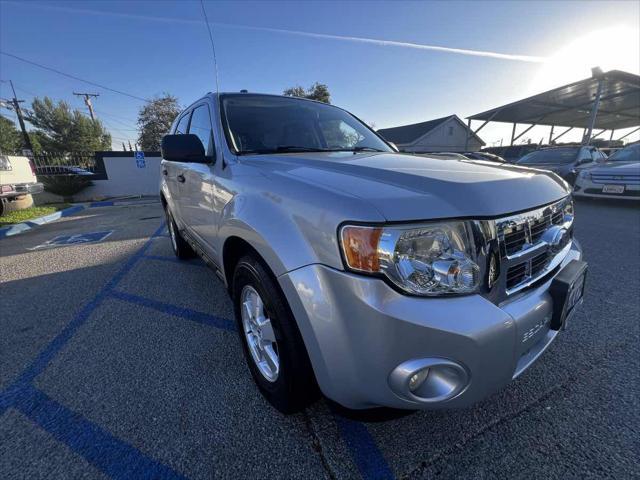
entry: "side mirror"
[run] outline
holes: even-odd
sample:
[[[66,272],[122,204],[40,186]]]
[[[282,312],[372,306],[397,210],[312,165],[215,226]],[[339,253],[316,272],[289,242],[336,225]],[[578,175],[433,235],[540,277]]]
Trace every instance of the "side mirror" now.
[[[398,147],[397,147],[395,143],[391,142],[387,142],[392,149],[396,152],[400,152]]]
[[[161,147],[161,154],[163,159],[170,161],[197,163],[207,163],[208,161],[205,155],[204,147],[199,137],[193,134],[182,134],[178,135],[165,135],[162,140]]]

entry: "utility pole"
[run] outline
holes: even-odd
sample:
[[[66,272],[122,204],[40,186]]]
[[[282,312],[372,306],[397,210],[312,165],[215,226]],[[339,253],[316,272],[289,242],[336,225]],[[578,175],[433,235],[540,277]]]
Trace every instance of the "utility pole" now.
[[[81,93],[73,92],[74,95],[79,96],[84,98],[84,102],[88,108],[89,110],[90,116],[92,120],[95,120],[95,117],[93,107],[91,100],[92,97],[97,97],[100,95],[96,93]]]
[[[24,100],[18,100],[16,96],[15,89],[11,80],[10,79],[10,83],[13,93],[13,98],[11,102],[18,118],[19,123],[21,128],[24,139],[25,146],[32,154],[33,150],[33,147],[26,129],[24,121],[20,107],[20,103],[24,103]]]

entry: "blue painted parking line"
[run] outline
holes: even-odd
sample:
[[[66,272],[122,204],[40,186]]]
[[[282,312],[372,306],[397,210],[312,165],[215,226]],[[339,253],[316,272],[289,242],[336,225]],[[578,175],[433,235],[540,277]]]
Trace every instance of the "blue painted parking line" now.
[[[89,207],[92,208],[99,207],[112,206],[114,205],[114,201],[96,201],[98,202],[94,202],[90,203]]]
[[[395,478],[389,466],[370,433],[364,424],[338,415],[334,415],[339,430],[350,452],[352,458],[364,480],[386,480]]]
[[[170,262],[185,265],[205,267],[207,266],[201,259],[185,260],[181,260],[174,256],[150,255],[144,255],[144,258],[153,260]]]
[[[23,387],[27,385],[46,368],[49,363],[54,357],[66,344],[83,324],[87,321],[89,317],[107,297],[110,290],[114,289],[119,282],[133,267],[151,245],[152,239],[165,229],[163,224],[154,233],[136,253],[129,258],[121,268],[96,295],[94,298],[81,309],[67,326],[59,333],[23,372],[14,383],[7,390],[0,393],[0,416],[4,411],[7,402],[3,397],[17,388]]]
[[[203,324],[226,330],[235,330],[235,323],[228,319],[216,316],[186,308],[131,294],[116,290],[114,290],[109,293],[114,298],[146,307],[171,315],[183,318],[194,322]]]
[[[117,438],[104,429],[53,400],[32,385],[32,381],[46,369],[48,365],[106,299],[113,298],[146,307],[188,320],[229,331],[236,330],[235,321],[116,290],[117,285],[132,269],[141,258],[164,260],[170,258],[146,254],[155,239],[167,236],[162,224],[137,252],[131,256],[112,278],[102,288],[89,303],[83,306],[72,320],[40,353],[36,358],[9,387],[0,393],[0,416],[10,407],[17,409],[54,437],[111,477],[119,479],[139,478],[168,479],[184,478],[170,468],[146,456],[136,448]],[[393,474],[364,424],[335,416],[338,428],[363,479],[392,479]]]
[[[172,470],[146,456],[133,447],[117,439],[103,429],[53,401],[30,384],[46,367],[109,295],[116,286],[133,267],[151,245],[154,237],[160,234],[165,228],[163,223],[136,253],[130,257],[120,269],[104,286],[89,303],[85,305],[65,328],[50,342],[29,367],[6,389],[0,393],[0,416],[10,407],[16,408],[58,439],[110,476],[123,479],[134,478],[183,478]]]
[[[60,218],[69,216],[78,212],[84,210],[85,206],[81,205],[76,205],[41,217],[24,222],[0,228],[0,239],[6,237],[12,236],[32,229],[33,228],[52,222]]]
[[[0,228],[0,239],[22,233],[51,222],[74,214],[87,208],[114,206],[147,205],[159,203],[159,200],[143,201],[138,200],[134,201],[126,201],[110,200],[108,201],[102,201],[92,202],[88,204],[83,204],[73,205],[65,209],[34,219],[13,225]]]
[[[92,423],[81,415],[68,409],[34,387],[29,386],[23,390],[19,400],[14,407],[37,424],[55,438],[83,457],[90,463],[114,479],[128,480],[133,478],[140,479],[182,479],[186,478],[169,467],[150,458],[131,445],[119,439],[104,429]]]

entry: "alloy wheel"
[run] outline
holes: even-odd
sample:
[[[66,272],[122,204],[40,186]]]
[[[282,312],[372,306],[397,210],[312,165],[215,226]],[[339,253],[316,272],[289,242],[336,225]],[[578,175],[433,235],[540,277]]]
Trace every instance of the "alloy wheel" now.
[[[263,377],[270,382],[276,382],[279,372],[279,363],[278,347],[271,321],[266,314],[263,301],[257,291],[251,285],[245,285],[242,290],[241,295],[241,315],[243,330],[252,359]]]

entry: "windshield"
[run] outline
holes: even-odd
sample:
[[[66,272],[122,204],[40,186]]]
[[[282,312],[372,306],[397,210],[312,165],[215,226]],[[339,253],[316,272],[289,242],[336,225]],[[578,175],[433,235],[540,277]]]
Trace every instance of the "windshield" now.
[[[572,148],[557,148],[545,150],[540,150],[529,153],[520,159],[517,163],[520,164],[565,164],[575,161],[579,151],[578,147]]]
[[[326,104],[294,98],[261,95],[241,94],[221,95],[227,140],[231,149],[241,154],[261,154],[315,151],[377,151],[392,152],[391,148],[365,125],[344,110]]]
[[[607,162],[629,162],[634,161],[636,162],[640,161],[640,143],[617,151],[605,160]]]

